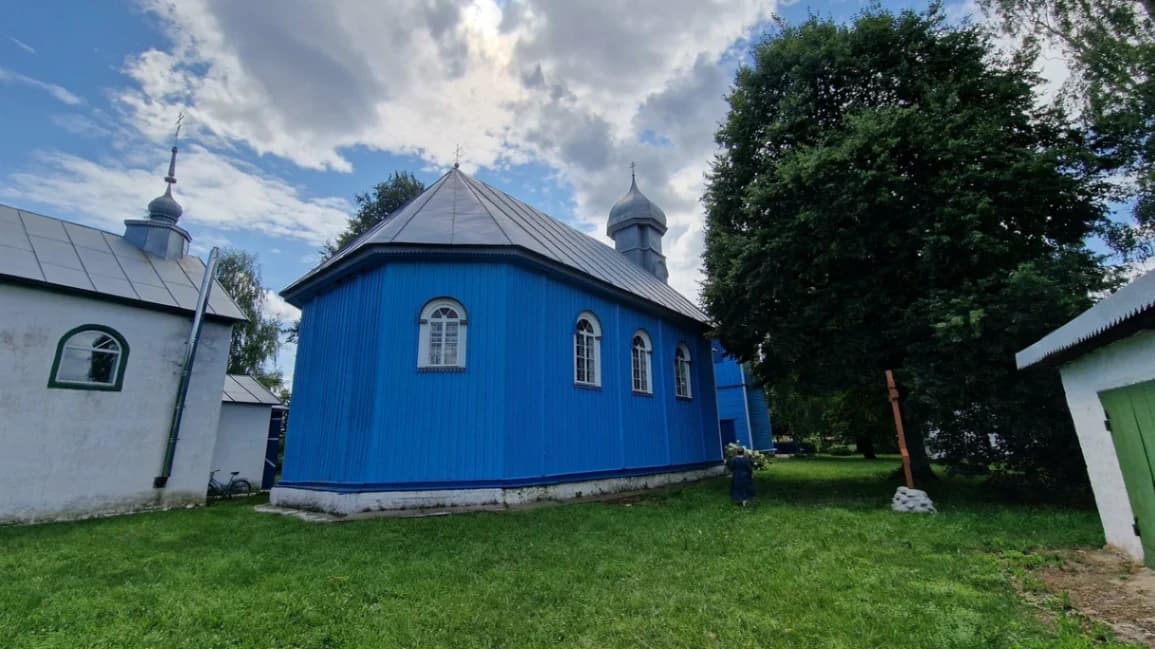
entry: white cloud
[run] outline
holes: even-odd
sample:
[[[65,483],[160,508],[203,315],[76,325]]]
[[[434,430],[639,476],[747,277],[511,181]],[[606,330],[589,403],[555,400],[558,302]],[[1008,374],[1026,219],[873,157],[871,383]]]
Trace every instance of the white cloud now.
[[[187,208],[181,222],[184,227],[200,225],[222,230],[250,230],[274,236],[298,239],[318,246],[341,231],[351,207],[346,200],[330,197],[308,198],[283,180],[266,174],[237,159],[211,152],[199,146],[189,146],[178,158],[176,198]],[[9,175],[7,185],[0,188],[0,195],[34,201],[80,215],[96,225],[114,231],[121,229],[125,218],[143,218],[147,202],[163,192],[165,169],[154,148],[142,143],[141,148],[128,151],[123,159],[97,161],[59,152],[47,152],[39,154],[37,168]],[[109,212],[107,206],[140,206],[137,213]],[[149,158],[156,165],[150,168],[133,165]]]
[[[8,39],[14,44],[21,49],[30,54],[35,55],[37,54],[37,50],[31,46],[24,42],[12,36],[8,36]]]
[[[126,72],[134,83],[117,94],[118,102],[142,132],[157,142],[168,136],[178,109],[189,114],[190,136],[213,150],[239,146],[284,158],[309,169],[347,171],[352,167],[344,152],[356,146],[418,156],[437,168],[447,168],[460,144],[466,171],[536,161],[555,169],[557,180],[573,189],[577,221],[601,239],[610,206],[628,189],[628,162],[638,161],[641,189],[666,210],[672,228],[665,241],[673,286],[696,299],[702,241],[701,179],[714,149],[713,132],[727,110],[723,97],[735,69],[722,58],[770,16],[774,4],[756,1],[636,0],[627,7],[598,2],[477,0],[465,5],[444,0],[396,4],[282,2],[274,13],[241,2],[144,0],[146,9],[159,18],[172,47],[144,52],[128,61]],[[660,135],[661,144],[641,141],[646,130]],[[280,219],[263,225],[275,234]]]
[[[0,83],[6,83],[31,87],[46,92],[58,101],[70,105],[78,105],[84,103],[81,98],[61,86],[36,79],[0,67]]]
[[[292,323],[300,318],[300,310],[288,303],[274,291],[270,289],[266,289],[262,309],[263,314],[267,317],[274,319],[284,324]]]

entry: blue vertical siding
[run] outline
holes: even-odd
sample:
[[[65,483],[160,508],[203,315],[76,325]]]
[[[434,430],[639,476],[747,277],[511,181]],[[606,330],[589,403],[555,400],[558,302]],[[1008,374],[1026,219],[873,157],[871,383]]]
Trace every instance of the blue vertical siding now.
[[[752,448],[759,450],[774,450],[771,420],[764,389],[758,385],[748,385],[747,390],[747,402],[750,415],[752,431]]]
[[[283,480],[287,484],[375,489],[466,486],[483,484],[549,482],[568,475],[624,472],[712,462],[720,459],[713,371],[708,344],[691,324],[683,327],[588,292],[540,271],[502,263],[414,261],[379,266],[332,288],[304,305]],[[430,298],[451,297],[464,305],[468,317],[467,368],[459,372],[434,372],[417,370],[418,314]],[[582,310],[594,312],[601,323],[601,388],[577,387],[573,379],[573,331]],[[632,337],[639,328],[647,331],[653,343],[652,369],[653,395],[633,395],[630,368]],[[693,352],[693,399],[675,398],[672,354],[680,341]]]
[[[713,357],[718,385],[718,401],[719,419],[734,419],[737,441],[745,446],[759,450],[772,450],[773,446],[769,413],[764,391],[737,360],[729,356],[716,342],[713,347]]]

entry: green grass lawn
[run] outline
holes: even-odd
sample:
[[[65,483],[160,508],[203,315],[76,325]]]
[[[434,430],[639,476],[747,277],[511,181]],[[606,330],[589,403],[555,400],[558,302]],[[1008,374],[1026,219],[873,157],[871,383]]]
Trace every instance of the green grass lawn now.
[[[164,649],[226,647],[591,647],[1085,647],[1098,646],[1071,624],[1049,625],[1015,593],[1004,557],[1038,549],[1101,545],[1101,532],[1095,511],[1000,505],[985,498],[980,488],[944,482],[931,490],[941,513],[935,516],[899,515],[886,509],[895,486],[886,476],[897,466],[895,460],[818,459],[779,461],[758,476],[759,500],[745,510],[729,504],[725,479],[677,488],[629,504],[585,503],[508,512],[425,518],[383,518],[325,525],[254,512],[251,502],[63,524],[0,528],[0,648],[156,647]]]

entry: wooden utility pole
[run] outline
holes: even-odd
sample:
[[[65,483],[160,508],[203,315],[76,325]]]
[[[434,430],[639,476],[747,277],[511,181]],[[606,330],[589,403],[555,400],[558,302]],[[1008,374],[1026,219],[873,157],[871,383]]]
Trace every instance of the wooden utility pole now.
[[[886,370],[885,373],[888,391],[896,427],[898,444],[902,461],[907,487],[913,489],[914,485],[911,468],[909,452],[907,448],[899,400],[899,393],[891,370]]]

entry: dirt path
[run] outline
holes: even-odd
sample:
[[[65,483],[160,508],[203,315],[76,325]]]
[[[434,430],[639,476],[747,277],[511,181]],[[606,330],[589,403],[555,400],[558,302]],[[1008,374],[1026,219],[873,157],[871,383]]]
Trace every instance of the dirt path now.
[[[1062,553],[1063,561],[1058,565],[1050,565],[1036,573],[1055,594],[1067,593],[1072,606],[1086,616],[1103,622],[1111,626],[1119,640],[1155,647],[1155,572],[1134,563],[1126,556],[1114,550],[1080,550]]]

